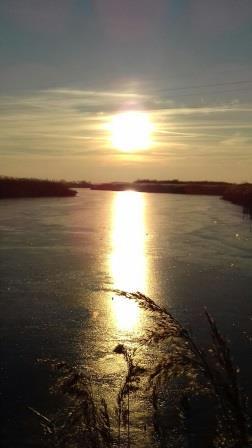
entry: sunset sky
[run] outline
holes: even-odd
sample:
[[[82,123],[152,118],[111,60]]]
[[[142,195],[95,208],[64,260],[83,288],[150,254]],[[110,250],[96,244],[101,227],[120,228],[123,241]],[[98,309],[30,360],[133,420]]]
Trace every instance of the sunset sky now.
[[[172,178],[241,181],[252,181],[252,0],[4,0],[0,1],[0,149],[1,161],[0,174],[4,175],[74,179],[84,179],[92,181],[131,180],[144,177],[162,179]],[[141,138],[139,134],[133,151],[125,149],[121,141],[117,148],[110,131],[116,117],[129,111],[140,112],[150,123],[149,143],[143,148],[137,147]]]

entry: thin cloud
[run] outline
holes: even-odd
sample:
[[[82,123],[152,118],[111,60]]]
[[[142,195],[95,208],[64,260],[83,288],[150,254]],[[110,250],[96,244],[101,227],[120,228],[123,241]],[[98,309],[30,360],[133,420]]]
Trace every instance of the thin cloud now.
[[[137,92],[100,91],[57,88],[33,92],[28,95],[10,96],[1,97],[0,120],[0,153],[5,156],[21,155],[25,156],[89,158],[90,162],[105,159],[110,163],[122,155],[110,146],[110,138],[106,125],[116,111],[133,104],[140,109],[146,108],[154,124],[153,142],[149,151],[135,153],[130,155],[132,160],[161,160],[195,158],[229,158],[238,159],[243,156],[247,159],[251,145],[251,129],[249,119],[252,109],[250,104],[243,105],[237,102],[217,105],[179,106],[174,103],[168,105],[159,98]],[[239,129],[239,134],[234,134],[234,129]]]

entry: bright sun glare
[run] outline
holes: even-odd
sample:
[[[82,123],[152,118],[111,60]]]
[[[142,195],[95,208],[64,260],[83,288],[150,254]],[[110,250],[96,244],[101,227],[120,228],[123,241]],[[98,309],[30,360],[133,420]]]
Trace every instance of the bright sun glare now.
[[[147,113],[140,111],[129,111],[127,112],[119,113],[113,117],[109,126],[111,134],[112,145],[116,148],[122,151],[129,152],[146,149],[150,148],[151,142],[151,138],[152,126],[151,122]]]

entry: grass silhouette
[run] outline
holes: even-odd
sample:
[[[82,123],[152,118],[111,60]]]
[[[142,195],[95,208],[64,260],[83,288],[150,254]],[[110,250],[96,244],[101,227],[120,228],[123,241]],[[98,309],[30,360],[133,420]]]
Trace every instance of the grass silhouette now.
[[[114,290],[117,295],[136,302],[151,318],[152,325],[138,341],[136,348],[132,349],[123,344],[118,344],[113,351],[124,358],[127,368],[124,380],[118,391],[114,410],[110,409],[105,399],[94,393],[92,382],[89,376],[83,368],[67,366],[64,362],[49,362],[54,369],[59,372],[58,379],[53,388],[54,393],[64,396],[68,403],[62,413],[51,419],[32,409],[39,419],[47,437],[47,446],[57,447],[120,448],[135,446],[134,429],[134,412],[131,407],[139,390],[143,390],[150,405],[151,420],[145,415],[145,426],[142,430],[143,447],[156,446],[164,448],[208,447],[241,448],[251,446],[250,426],[246,406],[246,397],[241,394],[238,378],[239,370],[234,365],[228,343],[221,334],[214,320],[205,309],[205,315],[211,341],[207,348],[203,348],[191,334],[168,310],[140,292],[130,293],[124,291]],[[139,365],[139,352],[142,356],[154,349],[157,356],[146,366]],[[148,441],[146,435],[146,424],[153,440]]]

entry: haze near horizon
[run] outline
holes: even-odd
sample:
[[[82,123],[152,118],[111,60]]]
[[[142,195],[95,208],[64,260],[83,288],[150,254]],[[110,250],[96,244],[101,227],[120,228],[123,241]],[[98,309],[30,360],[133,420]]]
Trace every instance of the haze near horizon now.
[[[218,180],[239,182],[252,181],[252,156],[251,152],[252,134],[252,65],[251,52],[252,30],[252,5],[250,1],[220,0],[156,0],[155,5],[149,0],[60,0],[39,2],[28,0],[2,0],[0,7],[1,43],[0,104],[0,140],[1,174],[20,177],[48,177],[58,179],[86,179],[94,182],[120,180],[130,181],[139,178],[209,180]]]

